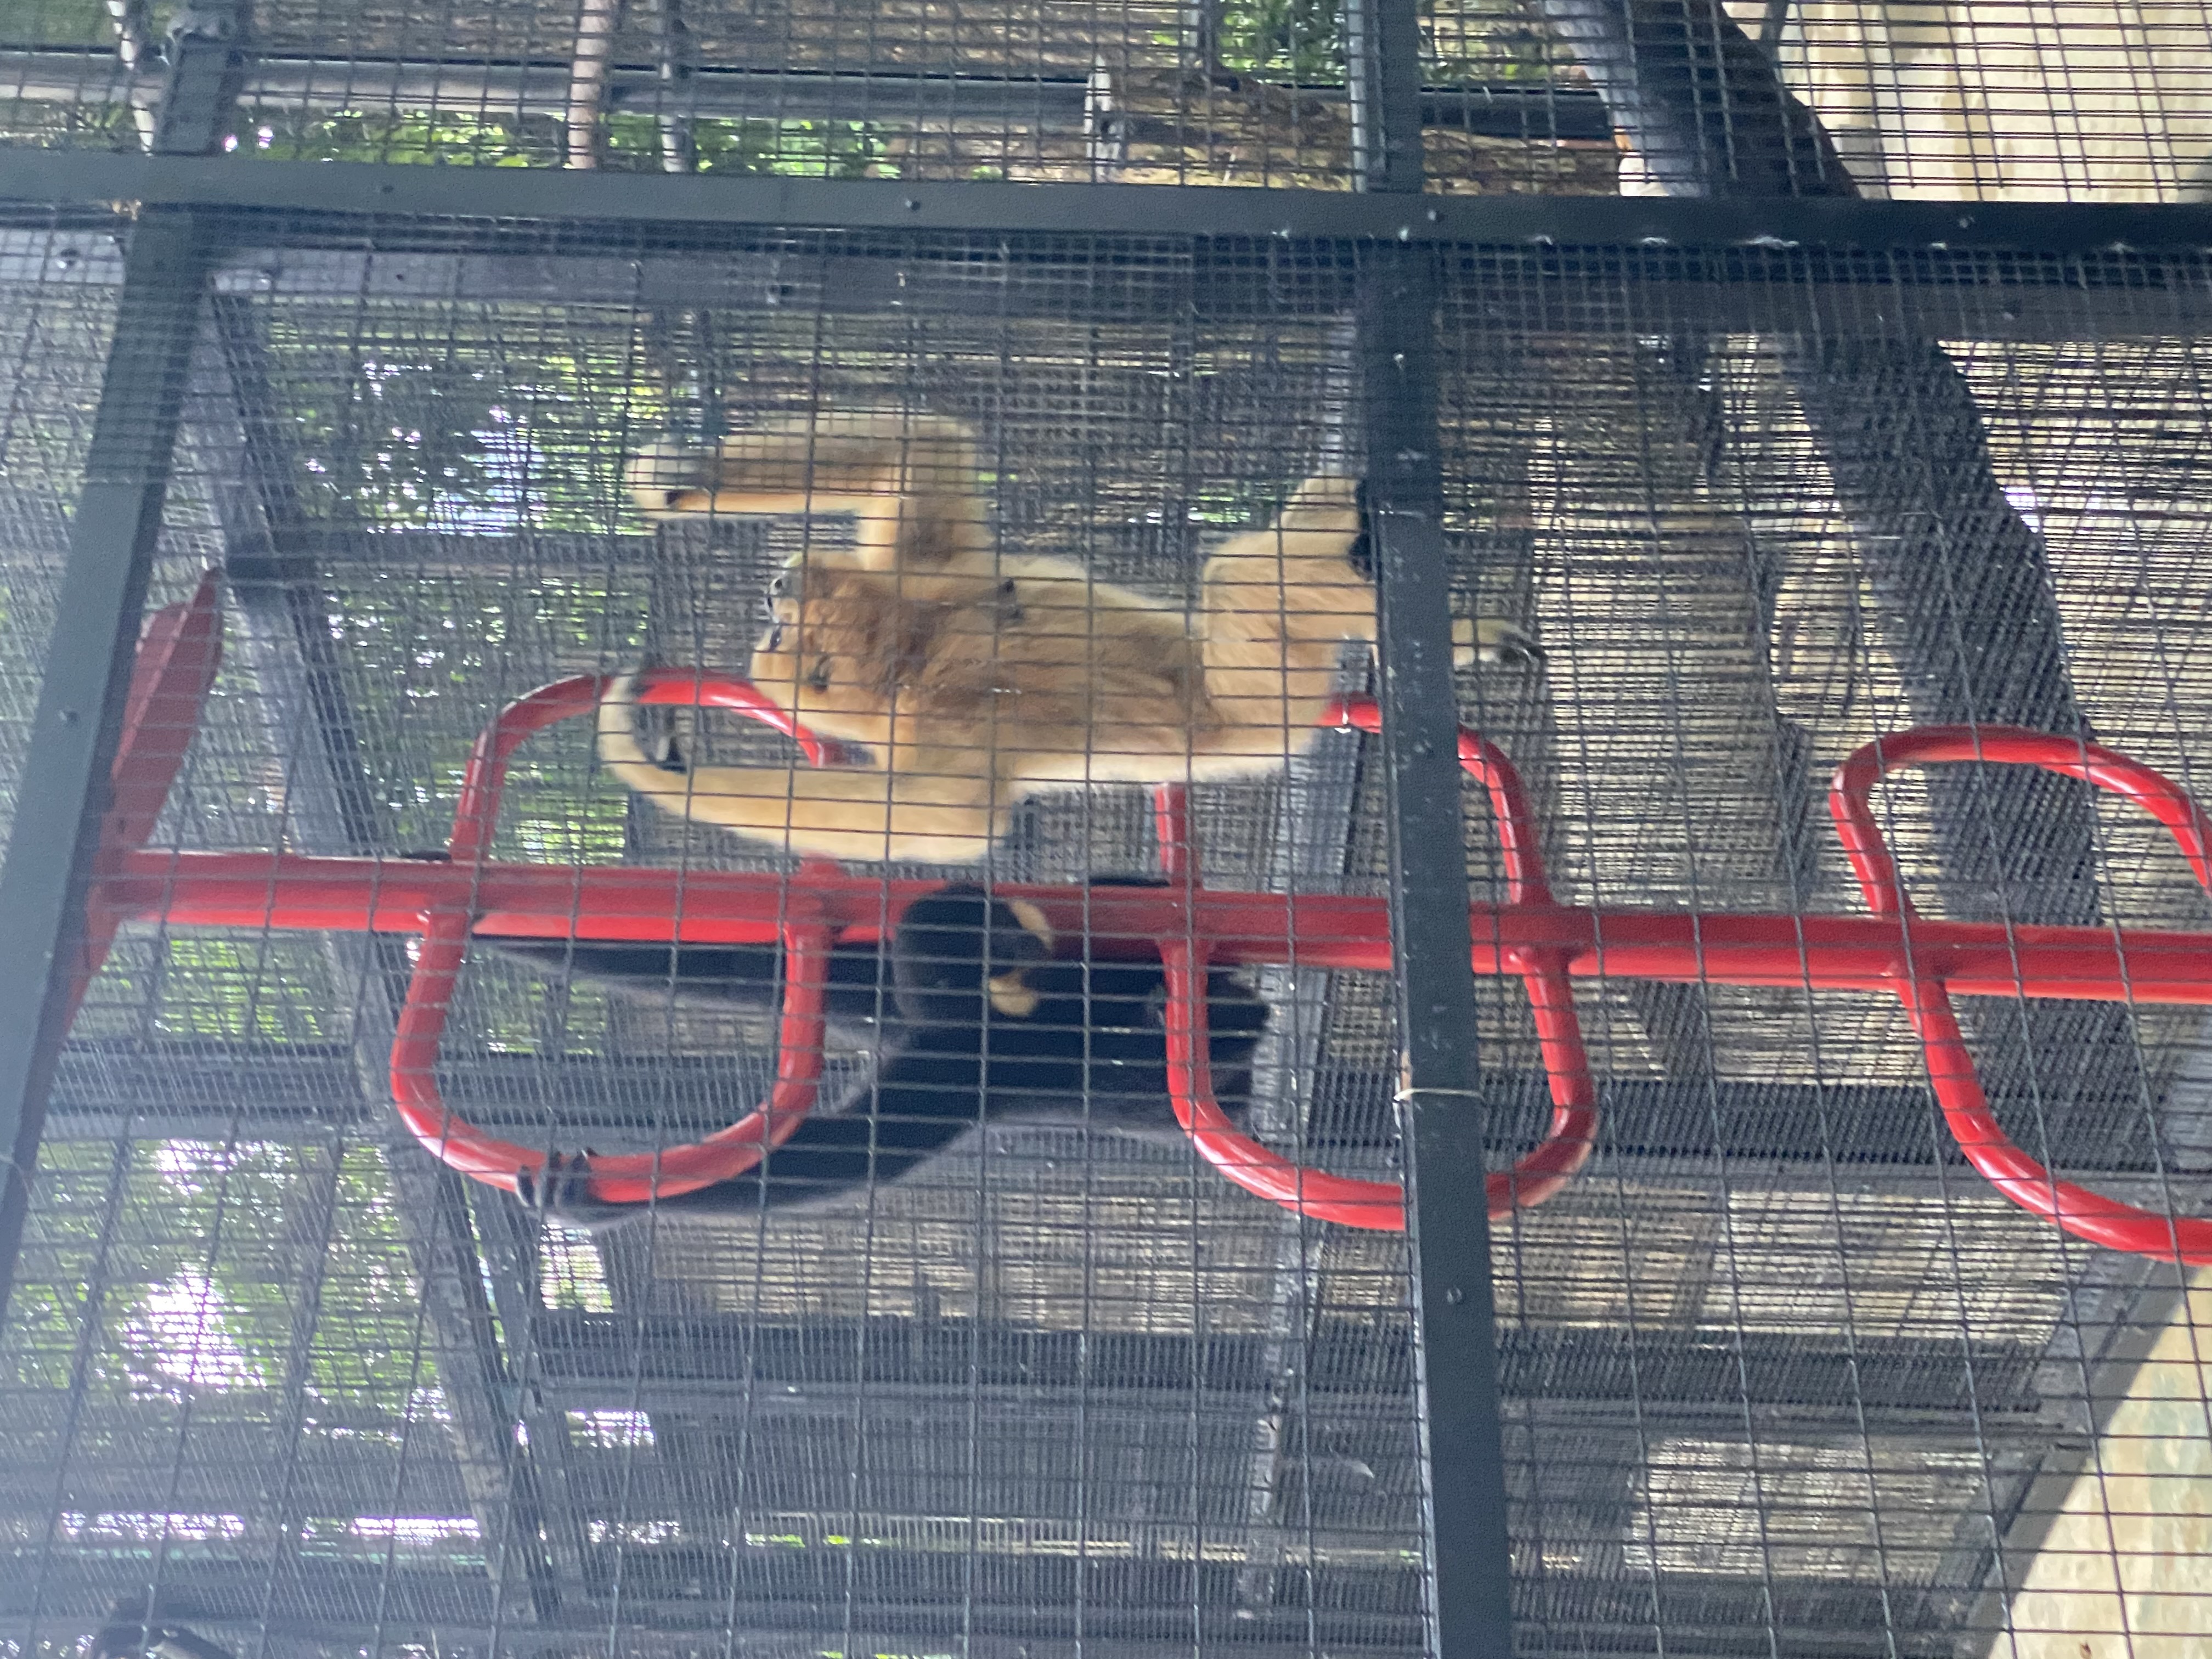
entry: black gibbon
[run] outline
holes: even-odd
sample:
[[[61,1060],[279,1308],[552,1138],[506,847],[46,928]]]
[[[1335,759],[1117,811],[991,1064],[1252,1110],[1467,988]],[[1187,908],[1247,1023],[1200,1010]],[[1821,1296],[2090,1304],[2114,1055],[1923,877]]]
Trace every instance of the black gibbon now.
[[[1360,486],[1346,477],[1314,477],[1297,487],[1272,528],[1231,537],[1205,564],[1196,612],[1100,580],[1079,561],[1001,553],[986,515],[975,443],[967,428],[941,417],[854,416],[766,426],[704,448],[664,442],[632,459],[628,481],[647,517],[814,513],[853,515],[856,538],[850,549],[809,548],[778,577],[749,674],[762,692],[817,733],[866,748],[864,763],[820,769],[670,764],[638,741],[630,677],[610,686],[598,718],[600,759],[624,784],[672,812],[802,850],[840,857],[959,862],[980,859],[1025,797],[1105,782],[1152,784],[1263,774],[1304,747],[1332,694],[1342,642],[1376,637],[1376,593],[1360,558],[1364,516]],[[1533,664],[1541,653],[1528,637],[1501,621],[1456,621],[1455,659]]]
[[[106,1623],[93,1637],[88,1659],[234,1659],[228,1650],[179,1625],[149,1614],[159,1614],[159,1605],[149,1607],[148,1596],[136,1593],[119,1599],[111,1609]]]
[[[917,900],[903,915],[884,960],[873,947],[842,949],[831,955],[828,1001],[833,1027],[875,1030],[875,1073],[834,1103],[824,1103],[756,1170],[712,1187],[645,1205],[599,1203],[587,1196],[588,1158],[556,1158],[543,1176],[524,1174],[519,1187],[525,1205],[547,1219],[594,1234],[658,1212],[730,1217],[825,1207],[910,1175],[984,1122],[1058,1123],[1151,1139],[1182,1138],[1170,1104],[1164,1035],[1165,978],[1158,960],[1105,961],[1087,952],[1055,958],[1052,934],[1031,908],[994,900],[978,887],[957,884]],[[584,944],[498,947],[544,965],[566,962],[579,978],[695,1004],[764,1011],[774,1006],[778,952],[771,947],[608,946]],[[1253,1055],[1267,1017],[1267,1003],[1233,974],[1215,969],[1206,985],[1215,1096],[1233,1119],[1249,1103]]]

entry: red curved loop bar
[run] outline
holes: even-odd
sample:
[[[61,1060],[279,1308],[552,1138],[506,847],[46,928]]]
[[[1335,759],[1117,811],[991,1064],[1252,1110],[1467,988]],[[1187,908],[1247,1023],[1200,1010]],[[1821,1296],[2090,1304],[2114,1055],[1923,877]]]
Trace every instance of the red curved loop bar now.
[[[599,1202],[631,1203],[692,1191],[743,1174],[795,1131],[814,1105],[822,1070],[827,959],[837,932],[817,903],[794,890],[781,932],[785,954],[785,987],[776,1079],[767,1103],[744,1119],[695,1143],[647,1153],[592,1156],[588,1193]],[[463,1174],[508,1191],[517,1190],[519,1171],[544,1168],[545,1153],[486,1134],[444,1104],[434,1078],[439,1047],[472,925],[470,911],[457,907],[429,913],[399,1020],[390,1064],[395,1104],[406,1126],[434,1156]],[[541,688],[509,704],[478,738],[465,774],[447,855],[456,865],[481,861],[492,841],[508,761],[525,738],[551,725],[595,710],[609,681],[583,675]],[[746,712],[796,738],[811,760],[824,751],[813,737],[748,684],[665,669],[641,676],[642,702],[696,702]]]
[[[2142,806],[2168,829],[2201,884],[2212,891],[2212,819],[2184,789],[2145,765],[2093,744],[2012,726],[1924,726],[1861,748],[1838,767],[1831,790],[1831,811],[1869,904],[1877,915],[1909,920],[1914,911],[1869,801],[1873,787],[1888,774],[1912,766],[1966,761],[2031,765],[2083,781]],[[2013,1143],[1995,1120],[1961,1031],[1940,963],[1921,963],[1907,958],[1898,969],[1899,994],[1924,1049],[1931,1085],[1948,1127],[1968,1160],[2006,1197],[2078,1237],[2112,1249],[2190,1266],[2212,1265],[2212,1220],[2172,1217],[2130,1206],[2057,1178]]]
[[[1237,1131],[1215,1102],[1210,1074],[1206,1006],[1206,947],[1188,939],[1163,939],[1160,943],[1168,984],[1166,1045],[1174,1109],[1200,1155],[1234,1184],[1303,1216],[1371,1231],[1403,1231],[1407,1223],[1402,1185],[1327,1175],[1294,1164]],[[1545,1139],[1509,1171],[1486,1176],[1486,1209],[1493,1220],[1542,1203],[1559,1191],[1586,1163],[1594,1147],[1598,1106],[1567,970],[1569,951],[1534,950],[1516,953],[1512,962],[1528,988],[1553,1103],[1553,1114]],[[1553,904],[1522,781],[1501,750],[1463,727],[1458,741],[1462,769],[1484,783],[1491,796],[1507,879],[1508,902],[1520,907]],[[1356,698],[1331,705],[1320,723],[1380,731],[1380,708],[1370,700]]]

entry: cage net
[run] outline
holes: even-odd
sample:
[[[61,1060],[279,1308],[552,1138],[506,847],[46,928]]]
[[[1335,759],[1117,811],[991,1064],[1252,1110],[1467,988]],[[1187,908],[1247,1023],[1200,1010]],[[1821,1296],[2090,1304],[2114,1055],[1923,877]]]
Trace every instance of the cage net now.
[[[129,149],[155,143],[167,64],[192,44],[251,42],[236,70],[237,113],[220,142],[240,156],[933,180],[987,179],[1344,188],[1353,173],[1353,130],[1343,57],[1344,9],[1325,0],[1219,0],[1113,6],[856,4],[842,0],[453,0],[442,4],[257,0],[249,16],[231,0],[16,0],[0,30],[0,130],[11,142]],[[2212,137],[2212,58],[2199,0],[1929,8],[1742,1],[1721,13],[1742,28],[1724,45],[1711,0],[1636,0],[1638,66],[1694,85],[1709,112],[1763,117],[1775,76],[1823,123],[1831,143],[1807,140],[1772,185],[1785,191],[1948,198],[2155,201],[2204,200]],[[1604,102],[1607,70],[1573,61],[1596,0],[1429,0],[1421,7],[1424,143],[1431,190],[1572,194],[1658,187],[1688,141],[1679,131],[1626,131],[1620,155]]]
[[[590,718],[551,726],[516,749],[489,856],[538,883],[527,903],[483,892],[434,1072],[454,1112],[527,1152],[648,1152],[698,1140],[770,1095],[781,1054],[772,942],[653,945],[752,880],[791,922],[829,852],[854,884],[813,1131],[702,1206],[667,1197],[609,1231],[574,1192],[540,1212],[441,1166],[392,1119],[386,1069],[421,943],[263,878],[206,898],[205,858],[356,858],[393,895],[441,880],[471,746],[503,707],[544,684],[655,665],[760,678],[766,629],[822,623],[874,532],[925,537],[966,511],[985,598],[900,567],[915,605],[1027,604],[1091,652],[1133,592],[1182,631],[1316,615],[1328,641],[1364,624],[1297,587],[1298,486],[1352,471],[1370,409],[1352,354],[1358,247],[1291,240],[630,232],[230,220],[189,376],[152,606],[219,569],[222,663],[64,1057],[0,1358],[5,1635],[19,1654],[72,1652],[121,1597],[237,1654],[1352,1655],[1422,1649],[1425,1503],[1405,1239],[1288,1214],[1210,1169],[1170,1116],[1158,945],[1103,877],[1162,878],[1162,828],[1120,740],[960,846],[815,841],[795,744],[727,710],[623,711],[616,726],[669,765],[601,765]],[[1966,1166],[1929,1097],[1928,1064],[1893,994],[1637,968],[1635,918],[1668,912],[1719,941],[1736,917],[1864,914],[1820,798],[1835,763],[1877,736],[1928,721],[2013,721],[2085,733],[2198,791],[2212,716],[2201,260],[1464,247],[1439,252],[1439,430],[1454,613],[1515,629],[1544,659],[1462,666],[1459,708],[1518,769],[1555,896],[1619,933],[1575,988],[1601,1118],[1588,1167],[1493,1234],[1517,1643],[1523,1654],[2180,1656],[2203,1641],[2204,1292],[2170,1267],[2092,1247],[2031,1216]],[[2037,1161],[2163,1214],[2199,1209],[2212,1154],[2202,1016],[2147,992],[2102,1003],[1971,997],[1966,1027],[2000,1121]],[[1876,805],[1914,901],[1929,917],[2141,929],[2202,927],[2203,896],[2173,842],[2134,808],[1966,767],[1890,782]],[[1324,905],[1276,951],[1224,958],[1208,993],[1221,1094],[1263,1145],[1313,1170],[1395,1181],[1401,1032],[1385,974],[1339,960],[1357,929]],[[6,241],[9,761],[21,748],[121,264],[112,241],[59,224]],[[1379,746],[1281,715],[1240,776],[1183,765],[1196,875],[1212,890],[1350,905],[1382,893],[1389,839]],[[1476,1006],[1493,1169],[1541,1138],[1552,1103],[1528,994],[1502,966]],[[901,907],[960,880],[1062,894],[1051,963],[1021,921],[924,939]],[[834,736],[855,673],[800,653],[784,704]],[[1466,854],[1477,904],[1510,896],[1484,791],[1468,786]],[[367,9],[325,51],[404,54],[428,27]],[[1231,591],[1211,559],[1259,545],[1271,574]],[[935,972],[968,999],[956,1018],[899,1000]],[[541,50],[513,7],[476,51]],[[960,1134],[921,1159],[908,1133],[942,1121]],[[878,641],[917,677],[945,654]],[[1333,686],[1367,684],[1356,642]]]

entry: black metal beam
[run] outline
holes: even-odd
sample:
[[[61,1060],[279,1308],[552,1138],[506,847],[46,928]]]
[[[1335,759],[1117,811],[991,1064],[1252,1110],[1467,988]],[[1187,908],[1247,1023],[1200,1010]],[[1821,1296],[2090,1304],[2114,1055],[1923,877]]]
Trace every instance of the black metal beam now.
[[[659,1598],[635,1592],[624,1597],[621,1621],[579,1615],[562,1624],[519,1628],[475,1617],[431,1618],[358,1612],[329,1619],[193,1620],[193,1629],[237,1650],[277,1659],[330,1659],[367,1652],[435,1652],[475,1659],[489,1650],[502,1655],[557,1654],[567,1659],[606,1655],[619,1659],[738,1659],[742,1655],[776,1659],[843,1650],[848,1632],[815,1605],[802,1608],[749,1600],[737,1603],[726,1620],[724,1601],[702,1606],[699,1596]],[[962,1649],[968,1659],[1188,1659],[1190,1640],[984,1635]],[[0,1613],[0,1638],[66,1645],[89,1637],[105,1623],[110,1599],[86,1598],[83,1607],[37,1619]],[[1405,1647],[1376,1632],[1376,1614],[1346,1617],[1341,1639],[1328,1643],[1332,1659],[1404,1659]],[[1284,1632],[1261,1640],[1239,1630],[1233,1643],[1240,1659],[1312,1659],[1314,1645],[1300,1632]],[[869,1612],[890,1629],[925,1628],[941,1608],[870,1606]],[[204,1585],[228,1576],[182,1569],[172,1578],[181,1594],[205,1599]],[[337,1576],[319,1565],[301,1572],[302,1605]],[[1366,1628],[1354,1632],[1351,1617],[1365,1617]],[[129,1584],[126,1574],[112,1581],[118,1590]]]
[[[1800,249],[1499,246],[1491,243],[1449,253],[1443,277],[1481,312],[1492,353],[1583,336],[1805,333],[1888,340],[1905,331],[1952,340],[2066,341],[2190,337],[2212,330],[2212,297],[2191,258],[2154,255],[1990,268],[1984,255],[1925,249],[1904,260],[1873,262]],[[1022,279],[1086,258],[1059,239],[1005,239],[983,264],[964,237],[842,239],[834,248],[775,228],[690,228],[684,239],[626,255],[580,252],[572,234],[556,225],[445,225],[439,234],[473,252],[396,249],[352,219],[254,220],[265,240],[228,248],[212,276],[217,292],[270,300],[381,298],[462,302],[804,309],[840,315],[878,315],[926,304],[933,315],[1007,322],[1067,319],[1065,283]],[[1170,304],[1212,323],[1269,316],[1281,304],[1279,276],[1246,241],[1205,240],[1145,261],[1084,264],[1084,302],[1098,314],[1146,317]],[[118,213],[57,230],[49,209],[36,228],[0,229],[0,272],[20,270],[26,279],[97,284],[120,280],[105,240],[125,222]],[[362,532],[301,526],[319,556],[343,562],[385,543],[433,562],[466,557],[479,538],[426,532]],[[1351,275],[1308,260],[1297,270],[1301,292],[1317,311],[1350,307]],[[550,548],[595,538],[532,536],[509,543]]]
[[[1695,1180],[1725,1148],[1731,1184],[1919,1193],[1937,1178],[1968,1182],[1954,1154],[1933,1161],[1942,1139],[1931,1097],[1923,1086],[1633,1079],[1600,1079],[1608,1171],[1621,1179]],[[337,1045],[165,1044],[118,1038],[70,1044],[52,1090],[47,1139],[222,1139],[234,1132],[252,1139],[319,1141],[364,1121],[381,1125],[383,1099],[362,1100],[357,1055]],[[566,1141],[651,1135],[655,1119],[609,1106],[611,1102],[652,1097],[679,1121],[709,1125],[726,1103],[729,1066],[717,1057],[583,1060],[515,1054],[453,1054],[440,1072],[471,1119],[493,1133],[531,1141],[557,1123]],[[2154,1146],[2148,1119],[2118,1094],[2109,1109],[2055,1121],[2033,1097],[1996,1095],[1992,1103],[2001,1122],[2035,1127],[2034,1153],[2075,1181],[2133,1184],[2205,1169],[2206,1154]],[[1501,1152],[1538,1134],[1549,1109],[1546,1080],[1536,1073],[1493,1071],[1485,1074]],[[1373,1073],[1328,1067],[1314,1080],[1316,1094],[1332,1099],[1376,1098],[1384,1085]],[[1347,1133],[1306,1148],[1321,1163],[1377,1144]],[[1019,1146],[1022,1130],[1006,1129],[1007,1144]],[[1509,1120],[1498,1102],[1516,1106]]]
[[[84,888],[100,830],[145,594],[158,538],[207,283],[210,246],[204,221],[186,211],[142,210],[125,257],[122,289],[28,752],[18,781],[17,810],[0,879],[0,934],[29,966],[0,1000],[0,1132],[10,1161],[0,1177],[0,1315],[4,1315],[22,1237],[46,1108],[78,970]],[[195,156],[213,149],[243,64],[241,0],[210,0],[176,21],[150,143],[163,160]]]
[[[166,64],[161,74],[150,148],[158,154],[197,156],[211,152],[228,124],[250,61],[247,42],[248,9],[246,0],[195,0],[171,20]]]
[[[1093,184],[934,183],[658,174],[118,155],[95,151],[0,147],[0,201],[105,207],[117,201],[323,215],[844,228],[1305,238],[1632,247],[1649,244],[2026,250],[2056,256],[2111,253],[2115,248],[2195,250],[2212,246],[2212,204],[1949,204],[1838,198],[1471,197]],[[261,225],[255,240],[300,240],[330,235],[326,224]]]
[[[862,120],[888,130],[908,125],[1044,123],[1080,125],[1087,85],[1081,76],[1010,77],[890,72],[779,70],[689,64],[674,87],[658,64],[611,64],[604,106],[611,112],[696,119]],[[267,113],[430,110],[490,119],[565,113],[572,70],[568,62],[463,62],[349,56],[338,60],[292,53],[261,53],[242,76],[240,100]],[[1572,85],[1507,85],[1424,90],[1418,110],[1423,123],[1497,137],[1594,142],[1610,140],[1612,127],[1600,99]],[[76,105],[154,100],[159,76],[118,77],[112,51],[28,46],[0,51],[0,88],[16,99]],[[1307,100],[1342,99],[1342,88],[1299,88]],[[1199,108],[1187,113],[1192,132],[1204,131],[1207,116]]]
[[[1280,308],[1280,278],[1245,240],[1198,241],[1157,260],[1101,263],[1054,239],[1004,240],[984,265],[964,238],[878,238],[872,245],[797,246],[790,234],[738,231],[721,246],[612,257],[574,252],[441,252],[362,248],[357,228],[337,251],[346,221],[304,226],[295,246],[239,248],[216,274],[219,290],[293,298],[503,301],[801,309],[832,315],[879,315],[926,304],[933,316],[1066,322],[1066,286],[1051,274],[1082,259],[1085,304],[1097,316],[1151,317],[1164,306],[1188,307],[1206,323],[1263,318]],[[2212,299],[2192,258],[2112,258],[2004,270],[1996,281],[1981,257],[1933,252],[1881,264],[1786,249],[1501,248],[1492,244],[1447,252],[1443,277],[1478,305],[1496,356],[1550,339],[1699,331],[1891,338],[1904,329],[1950,339],[2042,341],[2188,337],[2212,331]],[[1297,270],[1301,293],[1317,312],[1350,308],[1349,274],[1309,260]],[[501,232],[510,245],[552,245],[551,236],[507,225]]]
[[[1482,1196],[1486,1120],[1480,1093],[1453,668],[1451,584],[1445,553],[1437,364],[1438,276],[1432,250],[1389,246],[1364,252],[1358,269],[1354,316],[1368,528],[1376,578],[1393,951],[1403,1060],[1400,1115],[1413,1273],[1414,1386],[1421,1451],[1423,1583],[1430,1659],[1492,1659],[1514,1651],[1514,1613],[1490,1231]],[[1350,0],[1345,13],[1349,77],[1355,90],[1355,175],[1363,199],[1413,210],[1422,187],[1422,151],[1417,117],[1420,33],[1414,0]]]
[[[29,742],[19,780],[16,811],[0,873],[0,932],[16,965],[0,996],[0,1141],[10,1160],[0,1184],[0,1313],[4,1313],[25,1224],[49,1091],[79,961],[83,896],[104,810],[148,580],[157,541],[204,290],[205,246],[192,217],[155,211],[143,216],[130,242],[115,326]]]
[[[265,1630],[270,1659],[347,1659],[365,1650],[417,1649],[469,1659],[500,1653],[780,1659],[848,1651],[849,1630],[815,1600],[715,1601],[704,1612],[697,1597],[625,1595],[620,1622],[577,1620],[550,1630],[496,1627],[486,1621],[349,1608],[345,1618],[193,1622],[207,1634],[256,1653]],[[1670,1605],[1666,1653],[1690,1659],[1766,1659],[1773,1602],[1787,1608],[1778,1626],[1783,1651],[1795,1659],[1955,1659],[1959,1632],[1895,1620],[1878,1583],[1701,1572],[1690,1575]],[[1211,1626],[1175,1640],[1158,1609],[1110,1611],[1111,1632],[1072,1634],[1049,1606],[1034,1606],[1025,1621],[995,1606],[988,1626],[965,1638],[957,1624],[946,1630],[941,1604],[870,1600],[864,1613],[878,1629],[942,1636],[969,1659],[1174,1659],[1191,1653],[1194,1639],[1232,1647],[1242,1659],[1306,1659],[1320,1650],[1337,1659],[1402,1659],[1418,1636],[1393,1613],[1331,1608],[1303,1630],[1279,1619],[1269,1626]],[[1528,1594],[1531,1620],[1589,1632],[1578,1653],[1622,1656],[1650,1653],[1651,1620],[1636,1612],[1642,1573],[1553,1569]],[[41,1619],[37,1632],[90,1635],[101,1615],[92,1610]],[[872,1572],[927,1570],[930,1558],[868,1552]],[[220,1574],[197,1572],[177,1580],[195,1597]],[[302,1598],[325,1590],[326,1574],[302,1573]],[[29,1631],[29,1620],[0,1616],[0,1636]]]
[[[1512,1651],[1510,1559],[1498,1393],[1490,1239],[1480,1176],[1486,1164],[1486,1121],[1477,1064],[1474,983],[1465,895],[1468,883],[1452,669],[1450,584],[1444,557],[1433,343],[1437,289],[1426,251],[1380,249],[1365,260],[1360,305],[1360,356],[1367,428],[1366,477],[1381,617],[1380,684],[1389,813],[1393,943],[1405,1064],[1401,1112],[1413,1250],[1428,1563],[1431,1659],[1486,1659]]]

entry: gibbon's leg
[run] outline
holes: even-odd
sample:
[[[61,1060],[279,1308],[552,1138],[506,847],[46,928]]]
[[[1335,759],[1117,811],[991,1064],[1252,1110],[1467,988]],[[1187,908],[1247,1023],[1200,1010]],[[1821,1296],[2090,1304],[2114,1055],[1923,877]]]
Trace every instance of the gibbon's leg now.
[[[827,1205],[911,1175],[986,1119],[1074,1123],[1153,1140],[1181,1137],[1167,1098],[1164,974],[1158,963],[1047,959],[1050,931],[1024,904],[991,900],[979,889],[963,884],[927,896],[908,909],[890,946],[891,969],[902,1015],[882,1049],[875,1081],[817,1110],[757,1171],[647,1206],[599,1204],[587,1197],[588,1158],[556,1158],[543,1176],[523,1175],[519,1189],[524,1203],[545,1219],[598,1234],[656,1212],[736,1218]],[[1268,1016],[1267,1004],[1232,975],[1218,969],[1208,975],[1207,995],[1217,1098],[1233,1119],[1248,1105],[1251,1060]],[[1025,1013],[1013,991],[1035,992]]]
[[[1277,759],[1299,747],[1332,694],[1342,642],[1376,638],[1375,590],[1349,556],[1363,531],[1356,480],[1316,477],[1300,484],[1273,528],[1232,537],[1206,563],[1202,573],[1199,623],[1207,699],[1225,730],[1206,750]]]
[[[1273,529],[1232,537],[1207,563],[1202,577],[1200,628],[1208,698],[1231,732],[1208,751],[1279,757],[1298,746],[1332,695],[1341,642],[1376,640],[1376,598],[1364,561],[1364,516],[1358,483],[1345,478],[1316,477],[1298,487]],[[1511,624],[1495,618],[1454,618],[1454,666],[1488,664],[1534,665],[1543,660],[1540,647]]]
[[[695,766],[679,773],[654,763],[639,744],[634,726],[634,679],[625,677],[609,688],[597,714],[600,763],[623,783],[676,816],[736,831],[792,848],[839,858],[969,862],[982,858],[1000,827],[993,780],[973,769],[988,756],[951,750],[921,751],[896,774],[882,769]]]
[[[989,534],[973,437],[963,425],[940,417],[874,415],[782,422],[726,437],[713,448],[664,440],[648,447],[628,463],[627,480],[644,514],[655,520],[692,514],[850,514],[857,520],[858,565],[887,571],[905,563],[941,562],[965,552],[989,553]]]

